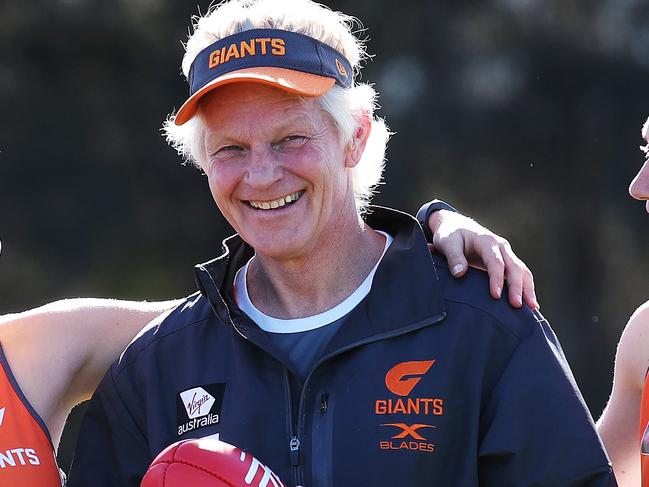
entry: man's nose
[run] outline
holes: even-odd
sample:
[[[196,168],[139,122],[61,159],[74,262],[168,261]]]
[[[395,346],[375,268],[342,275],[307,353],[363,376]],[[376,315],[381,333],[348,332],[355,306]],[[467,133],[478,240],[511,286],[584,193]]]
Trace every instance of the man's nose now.
[[[281,165],[276,156],[270,147],[255,147],[251,149],[249,156],[249,162],[244,177],[244,181],[250,186],[256,189],[265,189],[271,186],[281,178],[282,172]]]
[[[649,160],[644,163],[644,164],[638,173],[632,181],[629,188],[629,192],[632,197],[639,200],[649,200]]]

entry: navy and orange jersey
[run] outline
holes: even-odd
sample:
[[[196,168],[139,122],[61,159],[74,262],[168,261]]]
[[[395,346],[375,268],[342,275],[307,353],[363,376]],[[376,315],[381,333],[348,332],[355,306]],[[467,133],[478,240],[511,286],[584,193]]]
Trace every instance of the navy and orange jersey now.
[[[641,469],[642,487],[649,487],[649,369],[646,375],[642,394],[640,414],[640,426],[639,428],[641,444]]]
[[[1,346],[0,347],[0,487],[6,487],[60,487],[63,482],[57,465],[50,435],[43,421],[27,400],[19,386],[10,368]]]
[[[237,306],[233,291],[234,275],[255,252],[238,237],[227,239],[223,256],[196,268],[200,291],[141,334],[110,369],[90,401],[80,432],[68,487],[137,487],[154,457],[167,446],[181,439],[215,436],[256,456],[290,486],[345,486],[354,485],[498,487],[511,486],[609,487],[616,485],[611,466],[552,329],[542,316],[528,309],[512,309],[505,300],[491,299],[486,274],[472,268],[462,280],[453,278],[444,261],[430,254],[418,222],[405,214],[375,207],[366,217],[368,225],[395,237],[376,270],[370,293],[348,314],[304,379],[287,354]]]

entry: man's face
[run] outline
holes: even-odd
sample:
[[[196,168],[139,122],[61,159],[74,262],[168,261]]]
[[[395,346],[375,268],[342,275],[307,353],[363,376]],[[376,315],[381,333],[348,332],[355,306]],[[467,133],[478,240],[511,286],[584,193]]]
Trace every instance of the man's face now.
[[[649,117],[645,123],[642,130],[642,135],[648,145],[643,149],[646,155],[646,159],[647,159],[642,167],[631,183],[629,190],[632,197],[639,200],[645,200],[648,213],[649,211]]]
[[[234,83],[215,90],[201,104],[201,113],[205,126],[206,163],[204,167],[212,194],[221,212],[244,240],[254,247],[257,254],[282,259],[293,259],[303,257],[316,247],[335,237],[340,218],[357,218],[350,174],[346,167],[348,152],[341,142],[335,125],[315,99],[302,100],[280,90],[254,83]]]

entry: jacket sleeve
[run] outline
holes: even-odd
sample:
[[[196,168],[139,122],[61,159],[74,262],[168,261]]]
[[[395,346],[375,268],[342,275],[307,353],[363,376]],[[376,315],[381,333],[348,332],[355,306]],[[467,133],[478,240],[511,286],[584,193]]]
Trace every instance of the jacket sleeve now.
[[[481,417],[479,453],[479,486],[507,487],[512,486],[617,486],[608,458],[594,427],[593,421],[576,384],[556,337],[546,321],[538,314],[538,322],[530,335],[523,339],[513,353],[508,364],[486,403]]]
[[[142,478],[152,460],[144,433],[123,401],[114,379],[114,371],[112,367],[103,379],[90,401],[82,422],[69,479],[66,485],[70,487],[139,487]]]

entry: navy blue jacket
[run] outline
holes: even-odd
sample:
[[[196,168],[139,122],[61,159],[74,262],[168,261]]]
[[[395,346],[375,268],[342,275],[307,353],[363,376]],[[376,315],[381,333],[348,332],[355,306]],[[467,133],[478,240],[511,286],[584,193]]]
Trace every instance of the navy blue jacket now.
[[[253,253],[237,236],[227,239],[223,256],[196,268],[199,292],[134,341],[106,375],[92,399],[83,423],[68,486],[137,486],[151,461],[164,447],[180,439],[218,434],[221,439],[252,452],[290,485],[321,486],[615,486],[610,465],[555,335],[542,317],[528,309],[517,310],[489,296],[486,274],[472,269],[462,280],[452,278],[443,260],[430,256],[420,227],[410,216],[390,210],[374,208],[367,223],[396,237],[376,271],[371,293],[353,310],[303,384],[271,341],[234,303],[232,288],[235,272]]]

